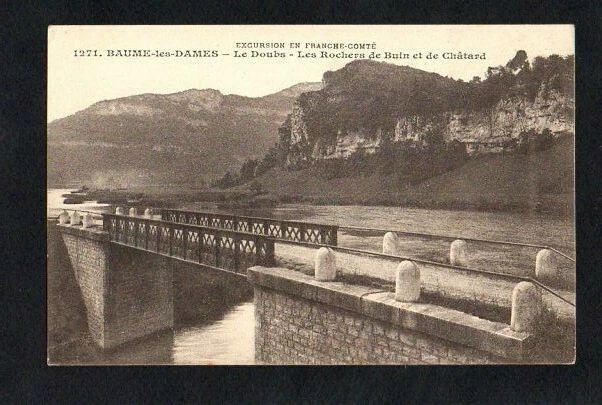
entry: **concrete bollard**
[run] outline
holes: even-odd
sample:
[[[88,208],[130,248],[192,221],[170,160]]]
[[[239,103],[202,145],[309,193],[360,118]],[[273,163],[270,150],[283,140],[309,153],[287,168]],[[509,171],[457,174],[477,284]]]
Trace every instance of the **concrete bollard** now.
[[[518,332],[522,332],[533,333],[537,331],[537,325],[543,309],[543,305],[541,293],[533,283],[527,282],[520,282],[515,287],[512,294],[511,323],[511,329]]]
[[[468,262],[467,243],[463,240],[457,239],[452,242],[450,248],[450,264],[463,267],[468,267]]]
[[[144,217],[147,218],[152,218],[152,210],[150,208],[146,208],[144,212]]]
[[[336,256],[334,251],[330,248],[322,247],[316,252],[315,259],[315,279],[319,281],[330,281],[335,280],[336,276]]]
[[[398,238],[395,232],[388,232],[384,235],[383,240],[383,254],[397,255],[398,253]]]
[[[81,225],[81,218],[80,214],[76,211],[75,211],[71,214],[70,221],[72,226],[77,225]]]
[[[420,269],[414,262],[406,260],[400,263],[396,271],[395,301],[408,302],[417,302],[420,298],[421,285],[420,276]]]
[[[94,221],[93,217],[91,213],[86,213],[83,217],[83,222],[82,227],[84,228],[88,228],[94,225]]]
[[[64,210],[60,213],[59,218],[59,224],[64,225],[68,223],[69,221],[69,215],[67,211],[65,210]]]
[[[545,281],[556,281],[558,278],[558,268],[556,258],[553,251],[547,249],[543,249],[538,252],[536,257],[535,272],[535,276],[538,280]]]
[[[137,208],[135,207],[131,207],[129,211],[129,216],[137,216],[138,214]]]
[[[123,207],[119,206],[117,207],[116,208],[116,215],[125,215],[125,212]]]

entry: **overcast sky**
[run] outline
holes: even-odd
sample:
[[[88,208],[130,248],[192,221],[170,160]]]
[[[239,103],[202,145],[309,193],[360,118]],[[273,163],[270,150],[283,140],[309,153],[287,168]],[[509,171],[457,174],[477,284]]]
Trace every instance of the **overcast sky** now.
[[[319,82],[325,71],[339,69],[355,58],[299,58],[296,51],[317,52],[319,57],[321,50],[307,48],[306,43],[375,44],[375,53],[380,54],[380,61],[412,67],[467,81],[474,76],[483,76],[489,66],[504,64],[520,49],[525,50],[531,60],[536,56],[563,55],[574,54],[574,31],[571,25],[506,25],[502,26],[55,26],[49,28],[48,83],[48,122],[80,111],[98,101],[145,93],[172,93],[194,88],[200,89],[209,88],[216,89],[225,94],[236,94],[253,97],[271,94],[300,82]],[[286,58],[236,58],[233,51],[248,52],[252,50],[237,48],[236,42],[284,42],[287,48],[276,50],[287,54]],[[146,49],[152,53],[191,50],[216,50],[221,56],[196,58],[154,56],[143,58],[109,56],[108,50]],[[445,52],[485,53],[486,60],[444,60],[441,55]],[[414,55],[421,53],[422,59],[383,59],[385,52]],[[74,56],[76,50],[97,50],[98,57]],[[344,49],[344,53],[363,53],[368,57],[372,50]],[[425,59],[429,52],[440,54],[439,59]],[[292,50],[289,46],[291,42],[299,43],[301,48]],[[340,53],[341,50],[326,49],[328,53]]]

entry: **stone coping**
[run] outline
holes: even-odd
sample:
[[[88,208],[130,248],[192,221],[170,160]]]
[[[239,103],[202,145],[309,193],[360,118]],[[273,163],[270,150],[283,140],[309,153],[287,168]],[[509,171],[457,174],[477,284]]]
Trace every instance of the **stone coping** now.
[[[57,223],[56,225],[61,232],[84,238],[102,242],[106,241],[107,243],[109,240],[109,236],[108,232],[104,231],[101,225],[93,225],[87,228],[83,228],[82,225],[74,225],[66,224],[62,225]]]
[[[351,311],[408,329],[447,340],[490,353],[504,358],[520,360],[531,348],[534,337],[530,334],[512,331],[507,324],[485,320],[460,311],[431,304],[421,303],[407,303],[395,301],[393,293],[364,286],[347,284],[335,281],[323,282],[317,281],[311,276],[285,268],[270,268],[256,266],[248,269],[248,279],[251,284],[269,288],[292,295]]]

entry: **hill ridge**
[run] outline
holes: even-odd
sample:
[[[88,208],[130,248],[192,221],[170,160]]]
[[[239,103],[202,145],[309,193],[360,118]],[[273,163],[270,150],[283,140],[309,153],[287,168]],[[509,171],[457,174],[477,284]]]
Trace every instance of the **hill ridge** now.
[[[85,109],[47,124],[48,144],[48,184],[83,181],[92,185],[127,184],[149,182],[203,183],[231,169],[237,169],[246,159],[260,156],[277,141],[279,127],[284,120],[299,92],[311,88],[320,88],[322,84],[309,82],[295,85],[269,95],[255,98],[233,95],[225,95],[215,89],[188,89],[169,94],[147,93],[96,102]]]

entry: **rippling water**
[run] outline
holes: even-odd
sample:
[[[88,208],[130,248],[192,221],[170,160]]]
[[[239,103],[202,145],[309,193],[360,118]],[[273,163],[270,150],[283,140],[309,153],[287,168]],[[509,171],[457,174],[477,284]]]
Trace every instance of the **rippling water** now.
[[[549,245],[574,251],[575,242],[574,218],[552,218],[548,216],[517,213],[438,210],[398,207],[338,206],[319,206],[294,204],[273,209],[245,210],[242,214],[282,219],[296,219],[304,221],[371,228],[451,235],[461,237],[468,237]],[[192,203],[184,205],[187,209],[200,210],[201,204]]]
[[[272,209],[239,211],[239,214],[280,219],[300,220],[311,222],[380,229],[384,231],[362,231],[340,228],[337,241],[340,246],[376,251],[382,251],[382,240],[385,230],[447,235],[457,238],[469,238],[516,242],[554,247],[575,258],[575,231],[573,218],[561,218],[520,213],[459,211],[393,207],[343,206],[317,206],[296,204]],[[534,271],[535,258],[539,248],[500,245],[478,242],[469,242],[468,247],[470,256],[469,267],[530,277]],[[448,259],[450,239],[403,235],[399,233],[399,252],[401,256],[440,262]],[[575,283],[575,263],[560,257],[558,262],[563,283],[567,288],[573,288]],[[193,210],[206,210],[206,205],[191,203],[183,207]]]

